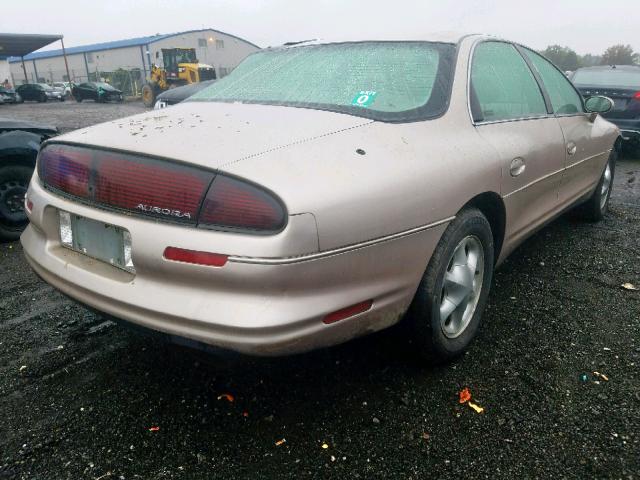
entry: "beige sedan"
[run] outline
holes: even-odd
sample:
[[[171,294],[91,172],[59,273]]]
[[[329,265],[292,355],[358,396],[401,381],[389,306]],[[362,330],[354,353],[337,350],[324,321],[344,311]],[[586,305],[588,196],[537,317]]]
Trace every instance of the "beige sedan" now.
[[[471,36],[427,41],[371,41],[297,45],[263,50],[248,57],[233,73],[179,105],[73,132],[50,140],[42,150],[25,202],[31,223],[21,238],[28,262],[43,279],[77,301],[124,321],[192,341],[258,355],[282,355],[335,344],[406,321],[418,353],[431,360],[444,361],[462,353],[478,330],[496,266],[537,229],[572,207],[580,206],[587,219],[598,220],[606,213],[612,183],[619,130],[597,114],[611,109],[611,101],[601,96],[584,100],[562,73],[532,49],[490,37]]]

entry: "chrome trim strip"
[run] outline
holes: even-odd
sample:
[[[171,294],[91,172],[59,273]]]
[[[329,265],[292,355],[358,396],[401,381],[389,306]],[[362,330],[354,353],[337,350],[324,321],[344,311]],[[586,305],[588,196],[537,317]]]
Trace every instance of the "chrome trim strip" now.
[[[567,166],[565,170],[568,170],[585,162],[593,159],[611,152],[611,150],[608,151],[599,153],[583,159],[572,164]]]
[[[567,168],[562,168],[537,179],[501,197],[505,199],[530,187],[553,176],[564,172]]]
[[[331,250],[292,257],[279,257],[275,258],[255,257],[229,256],[228,261],[236,263],[268,265],[284,265],[316,260],[364,248],[405,237],[442,225],[451,221],[457,217],[453,216],[436,222],[375,239]]]

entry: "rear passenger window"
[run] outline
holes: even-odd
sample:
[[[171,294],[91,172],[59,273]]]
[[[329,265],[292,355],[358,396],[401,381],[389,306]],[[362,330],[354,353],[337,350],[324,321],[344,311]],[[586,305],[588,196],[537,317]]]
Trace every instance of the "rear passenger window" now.
[[[584,112],[582,101],[580,96],[563,73],[553,66],[550,62],[540,55],[528,49],[524,49],[525,53],[528,57],[541,77],[550,98],[555,113],[559,115],[570,115]]]
[[[520,54],[513,45],[501,42],[483,42],[475,48],[471,72],[472,102],[472,111],[474,103],[479,111],[474,113],[474,120],[489,122],[545,116],[547,112],[543,96],[533,74]]]

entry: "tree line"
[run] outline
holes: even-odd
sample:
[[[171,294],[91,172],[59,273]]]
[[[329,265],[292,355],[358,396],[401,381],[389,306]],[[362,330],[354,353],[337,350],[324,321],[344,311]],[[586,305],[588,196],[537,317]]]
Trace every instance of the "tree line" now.
[[[601,55],[586,54],[582,56],[577,54],[572,48],[556,45],[552,45],[540,52],[554,63],[561,69],[565,71],[573,71],[579,68],[601,65],[640,65],[640,53],[634,52],[633,48],[629,45],[618,44],[610,47]]]

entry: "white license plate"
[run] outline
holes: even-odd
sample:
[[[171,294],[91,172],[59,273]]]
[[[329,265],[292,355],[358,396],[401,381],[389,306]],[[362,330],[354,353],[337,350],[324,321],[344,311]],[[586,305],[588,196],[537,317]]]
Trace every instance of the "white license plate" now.
[[[75,251],[122,269],[133,272],[134,268],[131,256],[131,236],[127,230],[117,226],[97,221],[66,212],[60,210],[60,236],[62,245]]]

